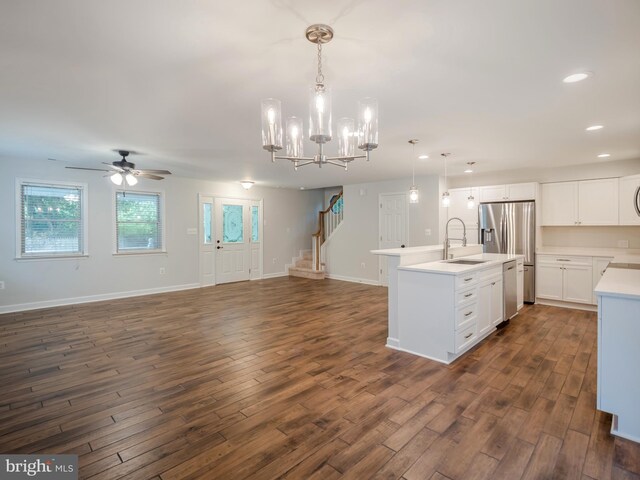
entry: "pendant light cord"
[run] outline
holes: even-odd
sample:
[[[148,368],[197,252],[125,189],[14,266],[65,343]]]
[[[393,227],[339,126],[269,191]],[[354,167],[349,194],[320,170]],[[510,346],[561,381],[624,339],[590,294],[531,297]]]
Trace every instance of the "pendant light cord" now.
[[[412,186],[415,186],[415,143],[412,143]]]
[[[316,79],[316,84],[321,85],[323,85],[324,81],[324,76],[322,70],[322,44],[319,40],[317,43],[317,51],[318,69]]]

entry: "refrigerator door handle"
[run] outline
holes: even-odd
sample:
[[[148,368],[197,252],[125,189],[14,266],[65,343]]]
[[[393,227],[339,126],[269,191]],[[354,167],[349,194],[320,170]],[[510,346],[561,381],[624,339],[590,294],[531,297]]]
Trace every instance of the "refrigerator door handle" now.
[[[635,192],[634,199],[634,207],[636,212],[639,217],[640,215],[640,186],[638,186]]]

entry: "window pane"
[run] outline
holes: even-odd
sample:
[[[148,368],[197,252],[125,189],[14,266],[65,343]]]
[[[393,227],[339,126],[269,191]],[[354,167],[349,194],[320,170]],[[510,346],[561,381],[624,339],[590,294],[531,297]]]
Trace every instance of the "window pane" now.
[[[21,188],[22,209],[21,214],[21,252],[26,255],[49,254],[83,254],[82,195],[82,189],[77,187],[64,187],[24,184]]]
[[[242,205],[223,205],[223,243],[243,243],[243,209]]]
[[[212,217],[211,213],[212,209],[212,203],[203,203],[203,230],[204,234],[203,243],[206,244],[210,244],[212,243],[211,221]]]
[[[160,221],[160,194],[151,194],[116,192],[116,218],[117,240],[117,251],[138,250],[159,250],[163,248],[162,241],[162,229]]]
[[[259,218],[259,208],[256,206],[252,206],[252,232],[251,230],[252,236],[252,242],[258,242],[259,240],[259,226],[258,222]]]

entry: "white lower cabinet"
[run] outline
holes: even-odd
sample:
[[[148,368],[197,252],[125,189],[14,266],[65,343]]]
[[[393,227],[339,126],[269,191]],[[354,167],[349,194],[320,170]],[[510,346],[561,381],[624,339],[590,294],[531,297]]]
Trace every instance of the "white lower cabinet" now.
[[[538,255],[536,271],[536,298],[579,303],[593,304],[593,290],[592,257],[563,256],[547,255]]]
[[[614,257],[593,257],[592,266],[592,284],[594,289],[602,277],[606,268],[610,262]],[[597,305],[597,297],[594,291],[592,299],[592,303]]]
[[[504,317],[503,312],[503,280],[501,267],[485,270],[482,274],[480,281],[479,293],[480,303],[480,315],[478,325],[479,335],[486,333],[502,322]]]

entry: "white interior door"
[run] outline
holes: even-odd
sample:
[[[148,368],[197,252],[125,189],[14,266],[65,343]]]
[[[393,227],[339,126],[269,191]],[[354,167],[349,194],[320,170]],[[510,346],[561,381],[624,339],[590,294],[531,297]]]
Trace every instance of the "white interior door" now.
[[[199,250],[199,261],[200,283],[201,287],[215,285],[215,257],[214,236],[214,200],[212,196],[199,195],[199,230],[198,234]]]
[[[379,226],[380,234],[379,249],[397,248],[407,244],[408,238],[408,199],[406,193],[397,193],[395,194],[380,194],[379,199],[380,208],[379,213]],[[387,256],[380,256],[380,283],[384,286],[388,286]]]
[[[251,272],[251,224],[250,201],[238,199],[215,198],[215,217],[216,283],[225,283],[249,280]]]

